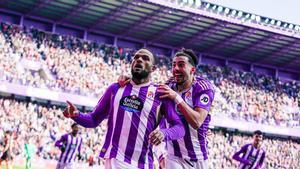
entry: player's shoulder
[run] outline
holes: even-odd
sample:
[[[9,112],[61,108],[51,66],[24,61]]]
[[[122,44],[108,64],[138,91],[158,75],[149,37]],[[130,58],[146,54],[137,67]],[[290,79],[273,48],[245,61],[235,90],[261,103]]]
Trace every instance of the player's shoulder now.
[[[118,83],[114,83],[112,84],[109,86],[108,85],[107,91],[112,92],[113,92],[121,87],[120,86]]]
[[[214,87],[212,83],[208,80],[202,77],[198,76],[196,77],[195,78],[193,84],[193,88],[197,89],[199,91],[207,90],[211,90],[214,91]]]
[[[64,134],[61,136],[62,138],[67,139],[69,135],[72,135],[69,133],[65,133],[67,134]]]
[[[247,150],[247,148],[252,146],[252,144],[250,143],[243,145],[243,148],[246,148]]]

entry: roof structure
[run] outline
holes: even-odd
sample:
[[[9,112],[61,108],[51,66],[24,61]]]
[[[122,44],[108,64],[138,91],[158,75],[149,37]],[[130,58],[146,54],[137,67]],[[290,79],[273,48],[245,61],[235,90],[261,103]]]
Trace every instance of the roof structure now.
[[[130,37],[144,41],[149,44],[154,43],[166,44],[175,48],[188,47],[200,52],[225,57],[223,58],[237,59],[256,64],[269,65],[277,67],[291,69],[300,72],[300,36],[293,36],[274,31],[253,27],[246,24],[241,24],[211,17],[200,14],[165,6],[151,1],[127,0],[28,0],[5,0],[0,4],[0,8],[21,13],[25,16],[36,16],[48,19],[57,24],[66,23],[79,26],[88,31],[97,30],[106,32],[120,36]]]

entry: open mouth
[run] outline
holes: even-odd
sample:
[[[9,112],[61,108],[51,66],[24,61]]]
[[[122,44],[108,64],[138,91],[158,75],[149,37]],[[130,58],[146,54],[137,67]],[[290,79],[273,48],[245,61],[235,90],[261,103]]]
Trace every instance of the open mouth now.
[[[143,66],[139,64],[136,64],[134,67],[135,70],[139,70],[143,69]]]
[[[179,79],[183,78],[183,75],[180,73],[175,73],[174,76],[175,79]]]

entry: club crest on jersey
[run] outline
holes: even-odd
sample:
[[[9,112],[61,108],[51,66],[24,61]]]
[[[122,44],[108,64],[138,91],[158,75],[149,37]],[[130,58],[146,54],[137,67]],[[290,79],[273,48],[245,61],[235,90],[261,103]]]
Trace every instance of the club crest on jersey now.
[[[146,97],[149,98],[153,99],[154,97],[154,92],[150,91],[148,91]]]
[[[124,110],[129,112],[136,113],[141,111],[143,107],[143,103],[142,100],[135,95],[131,95],[133,96],[129,96],[123,97],[120,101],[120,107]]]
[[[185,93],[185,97],[188,99],[191,98],[192,94],[191,95],[191,91],[189,91]]]
[[[200,97],[200,103],[204,105],[207,105],[209,103],[210,99],[208,95],[206,94],[202,94]]]

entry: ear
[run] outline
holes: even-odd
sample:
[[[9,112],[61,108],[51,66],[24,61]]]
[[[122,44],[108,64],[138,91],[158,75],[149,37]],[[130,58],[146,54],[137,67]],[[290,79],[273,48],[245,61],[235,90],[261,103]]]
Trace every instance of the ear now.
[[[154,72],[157,68],[154,64],[152,67],[152,72]]]
[[[195,73],[196,69],[195,67],[192,67],[190,73]]]

